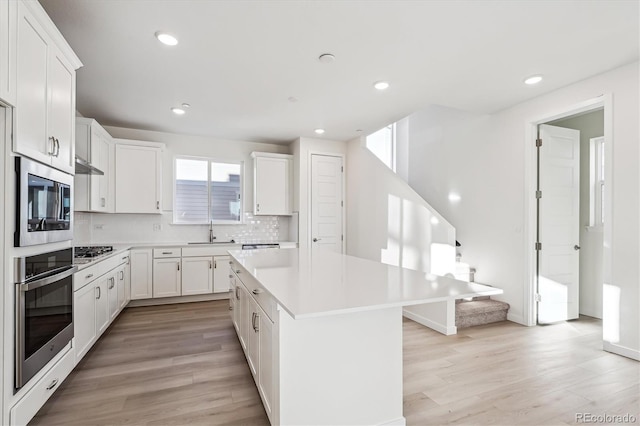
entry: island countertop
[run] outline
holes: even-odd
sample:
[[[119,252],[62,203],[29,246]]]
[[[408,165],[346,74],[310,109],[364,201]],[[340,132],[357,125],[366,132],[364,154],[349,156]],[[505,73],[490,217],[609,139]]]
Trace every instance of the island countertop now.
[[[305,249],[235,251],[228,251],[237,263],[256,279],[284,310],[297,319],[436,302],[465,298],[501,294],[502,290],[497,288],[424,273],[351,256],[328,252],[315,252]]]

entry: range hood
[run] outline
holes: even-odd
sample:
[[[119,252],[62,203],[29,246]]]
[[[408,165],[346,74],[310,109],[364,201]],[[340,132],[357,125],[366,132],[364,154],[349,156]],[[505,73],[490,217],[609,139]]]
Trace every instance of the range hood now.
[[[86,161],[76,156],[75,170],[76,174],[95,175],[104,175],[104,172],[96,168]]]

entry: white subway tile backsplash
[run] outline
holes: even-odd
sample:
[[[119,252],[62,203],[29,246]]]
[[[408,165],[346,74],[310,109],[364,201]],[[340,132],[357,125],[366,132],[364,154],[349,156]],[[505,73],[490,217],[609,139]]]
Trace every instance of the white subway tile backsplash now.
[[[108,214],[76,212],[74,218],[74,245],[87,244],[147,243],[167,243],[204,242],[209,240],[209,225],[178,225],[172,224],[172,212],[166,212],[160,215],[132,214]],[[213,228],[217,241],[227,241],[232,239],[241,243],[289,241],[290,218],[282,216],[255,216],[249,212],[244,212],[244,224],[234,225],[214,225]]]

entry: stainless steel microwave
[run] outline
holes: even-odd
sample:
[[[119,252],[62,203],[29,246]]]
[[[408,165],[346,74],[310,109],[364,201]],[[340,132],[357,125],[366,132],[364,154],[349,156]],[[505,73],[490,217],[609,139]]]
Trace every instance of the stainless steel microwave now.
[[[24,157],[16,157],[17,189],[16,230],[14,238],[14,246],[28,246],[68,240],[73,240],[73,176]]]

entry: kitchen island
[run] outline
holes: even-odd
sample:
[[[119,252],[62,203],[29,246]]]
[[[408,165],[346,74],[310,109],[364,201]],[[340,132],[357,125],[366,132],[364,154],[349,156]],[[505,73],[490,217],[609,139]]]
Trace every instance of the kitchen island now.
[[[407,306],[502,293],[499,289],[396,267],[354,257],[327,252],[312,252],[302,249],[280,250],[231,251],[231,307],[233,321],[271,424],[295,425],[328,424],[367,424],[404,425],[402,409],[402,307]]]

